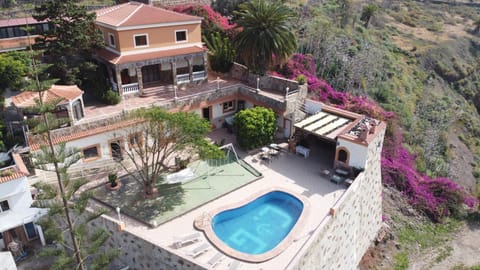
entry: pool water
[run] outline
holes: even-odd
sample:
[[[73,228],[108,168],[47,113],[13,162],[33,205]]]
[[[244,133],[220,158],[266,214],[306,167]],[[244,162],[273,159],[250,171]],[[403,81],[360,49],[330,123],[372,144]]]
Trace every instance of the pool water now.
[[[271,250],[277,246],[288,234],[294,226],[299,218],[303,210],[303,203],[294,196],[282,191],[274,191],[268,193],[241,207],[224,211],[215,215],[212,221],[212,227],[218,238],[222,240],[225,244],[238,251],[249,254],[261,254]]]

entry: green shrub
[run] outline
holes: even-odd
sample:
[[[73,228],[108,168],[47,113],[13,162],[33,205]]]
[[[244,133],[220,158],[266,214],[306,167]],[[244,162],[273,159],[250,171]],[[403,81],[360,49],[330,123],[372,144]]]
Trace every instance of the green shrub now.
[[[394,270],[403,270],[408,269],[409,264],[408,253],[406,252],[399,252],[401,253],[397,253],[394,257]]]
[[[114,105],[119,103],[121,99],[118,93],[113,91],[114,90],[108,89],[102,96],[102,101],[109,105]]]
[[[302,74],[300,75],[298,75],[296,79],[296,80],[300,85],[304,85],[307,81],[306,76]]]
[[[272,109],[261,107],[254,107],[254,108],[243,110],[237,113],[234,118],[234,128],[239,145],[243,148],[247,150],[266,145],[273,142],[274,136],[277,128],[275,114]]]

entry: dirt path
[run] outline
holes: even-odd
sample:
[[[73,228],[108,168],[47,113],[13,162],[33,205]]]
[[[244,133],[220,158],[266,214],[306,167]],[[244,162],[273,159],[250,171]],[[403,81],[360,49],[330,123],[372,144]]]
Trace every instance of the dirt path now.
[[[480,224],[473,224],[471,225],[465,225],[461,230],[454,234],[451,241],[442,246],[426,252],[420,256],[412,258],[410,258],[410,262],[409,269],[416,270],[430,269],[433,270],[449,270],[456,266],[462,265],[465,266],[476,266],[480,265]]]

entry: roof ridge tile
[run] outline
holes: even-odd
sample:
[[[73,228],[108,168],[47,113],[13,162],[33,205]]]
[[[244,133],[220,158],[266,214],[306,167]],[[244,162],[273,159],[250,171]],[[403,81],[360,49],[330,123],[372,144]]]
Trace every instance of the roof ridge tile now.
[[[140,10],[144,5],[143,3],[140,3],[136,9],[122,20],[117,23],[116,26],[120,26],[125,22],[128,20]],[[134,2],[129,2],[132,3],[136,3]]]

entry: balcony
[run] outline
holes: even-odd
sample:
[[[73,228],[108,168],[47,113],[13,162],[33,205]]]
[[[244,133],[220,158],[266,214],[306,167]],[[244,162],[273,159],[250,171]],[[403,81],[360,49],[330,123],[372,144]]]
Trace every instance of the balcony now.
[[[204,71],[196,71],[198,72],[194,72],[192,73],[193,79],[193,81],[200,81],[205,79],[206,77],[206,72]]]
[[[139,92],[139,84],[137,83],[132,83],[128,84],[122,85],[123,93],[123,95],[133,94]]]
[[[189,83],[190,81],[190,75],[188,74],[178,74],[180,75],[176,75],[177,84],[182,84]]]

